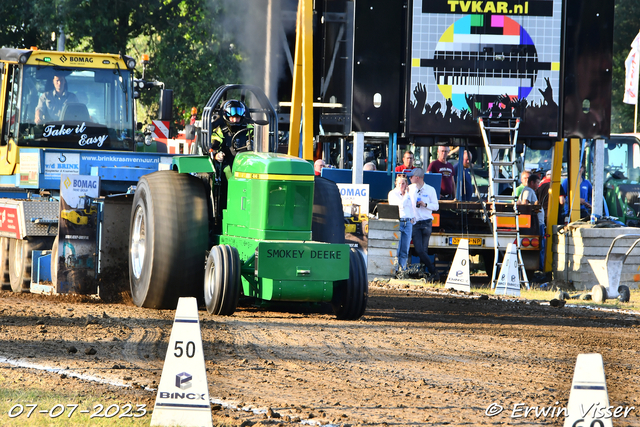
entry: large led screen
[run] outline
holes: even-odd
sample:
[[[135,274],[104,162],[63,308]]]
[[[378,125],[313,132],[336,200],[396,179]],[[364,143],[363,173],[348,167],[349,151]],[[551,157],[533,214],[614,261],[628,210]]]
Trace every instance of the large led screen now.
[[[477,118],[505,119],[517,117],[521,119],[520,136],[557,138],[559,130],[559,114],[562,7],[562,0],[513,1],[415,0],[413,6],[410,58],[411,62],[409,80],[408,133],[412,135],[479,135]]]

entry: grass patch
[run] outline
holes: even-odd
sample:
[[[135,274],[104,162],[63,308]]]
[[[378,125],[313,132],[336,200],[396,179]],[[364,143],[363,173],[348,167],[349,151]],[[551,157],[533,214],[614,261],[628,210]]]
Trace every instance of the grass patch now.
[[[617,299],[608,299],[602,303],[597,303],[591,300],[579,299],[579,296],[583,294],[589,294],[589,291],[570,291],[557,289],[552,284],[549,289],[541,289],[536,286],[532,286],[529,290],[521,288],[520,299],[532,300],[540,302],[550,301],[554,299],[559,299],[559,292],[564,292],[565,296],[566,304],[580,306],[607,309],[612,309],[627,310],[636,312],[640,312],[640,289],[630,289],[630,298],[629,302],[621,302]],[[436,283],[418,279],[392,279],[388,282],[403,286],[416,286],[428,288],[445,289],[445,283]],[[489,295],[495,295],[495,290],[488,285],[480,287],[474,287],[472,283],[471,291],[475,293]]]
[[[572,305],[599,308],[627,310],[640,312],[640,289],[630,289],[630,302],[621,302],[617,299],[608,299],[602,303],[597,303],[591,300],[578,299],[580,295],[589,294],[589,291],[564,291],[554,289],[546,290],[535,288],[529,290],[525,289],[521,289],[520,298],[529,300],[542,301],[550,301],[554,299],[559,299],[559,293],[564,292],[565,296],[566,304]],[[481,294],[494,295],[494,290],[489,287],[477,288],[472,287],[471,290]],[[568,293],[570,298],[566,298]]]

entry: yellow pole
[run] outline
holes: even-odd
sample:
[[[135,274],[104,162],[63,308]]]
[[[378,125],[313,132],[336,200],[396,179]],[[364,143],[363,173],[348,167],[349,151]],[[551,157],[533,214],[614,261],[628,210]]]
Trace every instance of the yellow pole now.
[[[292,101],[290,113],[290,125],[289,134],[288,155],[299,157],[300,122],[302,106],[302,80],[303,76],[302,69],[302,36],[303,32],[302,28],[303,22],[302,18],[303,6],[302,0],[298,5],[296,25],[296,38],[294,60],[292,94]]]
[[[313,0],[303,0],[303,27],[303,71],[304,75],[303,84],[303,117],[302,158],[306,160],[313,160],[313,132],[314,128],[313,123],[313,5]]]
[[[299,156],[300,150],[300,124],[302,118],[302,158],[306,160],[313,160],[313,36],[313,0],[301,0],[298,5],[296,33],[296,44],[294,60],[294,68],[290,122],[288,155]]]
[[[545,255],[544,272],[548,272],[552,271],[553,261],[552,249],[553,241],[553,227],[557,224],[561,181],[562,165],[562,161],[564,144],[563,140],[555,141],[552,163],[552,180],[549,189],[546,235],[550,235],[546,242]]]

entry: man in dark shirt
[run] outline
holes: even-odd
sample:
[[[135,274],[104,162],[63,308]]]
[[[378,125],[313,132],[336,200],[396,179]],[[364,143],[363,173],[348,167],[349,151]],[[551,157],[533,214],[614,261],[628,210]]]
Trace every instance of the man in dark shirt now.
[[[592,207],[592,185],[589,180],[585,179],[585,168],[583,164],[579,171],[579,175],[578,179],[580,180],[579,189],[580,218],[589,218]],[[561,185],[567,198],[567,200],[564,206],[564,216],[569,218],[570,214],[569,208],[570,210],[573,202],[568,196],[570,195],[568,178],[563,178]]]
[[[546,177],[550,179],[539,186],[536,191],[536,195],[540,204],[543,206],[543,210],[548,213],[549,193],[552,182],[551,181],[551,175],[548,170]],[[559,187],[560,194],[558,199],[559,207],[558,205],[557,225],[564,225],[564,206],[566,194],[562,186]],[[546,255],[547,236],[546,232],[541,241],[540,262],[540,269],[544,270]]]
[[[549,196],[549,192],[551,184],[550,180],[541,184],[536,191],[536,195],[545,212],[549,212],[548,207]],[[562,225],[564,224],[564,204],[566,195],[564,190],[562,186],[560,186],[559,207],[558,206],[557,224]],[[547,176],[551,179],[550,175]]]
[[[471,176],[469,170],[471,166],[471,161],[472,157],[471,153],[467,149],[464,152],[462,164],[463,166],[463,180],[461,189],[462,193],[461,198],[462,201],[470,201],[474,191],[472,184]],[[459,161],[454,167],[454,177],[458,186],[461,185],[457,183],[458,178],[458,171],[460,163]]]
[[[440,199],[447,200],[451,200],[455,198],[455,184],[453,176],[454,170],[453,165],[447,162],[448,152],[450,151],[448,146],[439,146],[437,153],[438,158],[430,163],[427,170],[430,173],[439,173],[442,175],[441,186]]]
[[[67,86],[65,77],[60,74],[55,74],[52,81],[53,82],[54,90],[43,93],[40,97],[35,113],[35,124],[41,124],[47,121],[57,121],[62,119],[60,115],[64,106],[68,103],[77,103],[78,100],[75,94],[67,91]]]

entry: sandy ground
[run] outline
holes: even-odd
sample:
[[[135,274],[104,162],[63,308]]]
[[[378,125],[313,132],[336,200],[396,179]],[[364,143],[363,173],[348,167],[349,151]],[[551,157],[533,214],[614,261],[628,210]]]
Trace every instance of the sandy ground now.
[[[424,425],[471,426],[516,425],[562,425],[565,419],[554,416],[553,410],[567,405],[577,354],[600,353],[604,359],[610,405],[632,407],[627,416],[614,419],[614,426],[640,426],[640,343],[640,316],[630,312],[609,312],[538,304],[530,301],[468,295],[420,286],[372,282],[367,312],[359,321],[337,321],[326,307],[294,306],[262,308],[242,307],[231,317],[212,316],[201,309],[200,321],[210,396],[214,401],[213,416],[216,425],[290,425],[302,423],[349,425],[417,426]],[[141,309],[128,303],[109,304],[84,297],[58,297],[0,292],[0,387],[18,389],[40,384],[55,390],[91,390],[108,397],[119,396],[152,409],[173,323],[174,311]],[[546,415],[525,417],[513,408],[553,407]],[[47,366],[61,371],[48,372],[24,365]],[[505,409],[496,416],[486,415],[498,405]],[[0,425],[9,425],[7,414],[0,414]],[[106,380],[129,387],[102,384],[94,379]]]

